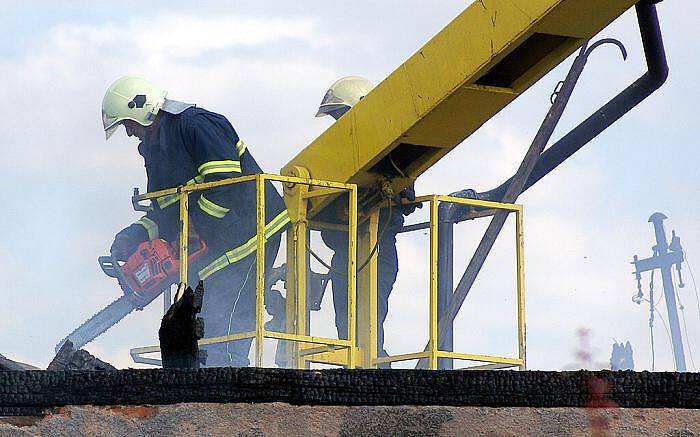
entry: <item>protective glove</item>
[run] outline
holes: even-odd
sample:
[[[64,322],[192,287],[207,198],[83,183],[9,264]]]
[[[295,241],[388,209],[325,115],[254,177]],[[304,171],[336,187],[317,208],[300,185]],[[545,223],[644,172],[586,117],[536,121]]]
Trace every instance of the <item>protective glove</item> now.
[[[409,201],[414,201],[416,198],[414,185],[412,184],[407,187],[399,194],[398,198],[399,202],[403,199],[407,199]],[[403,205],[399,206],[399,209],[404,216],[406,216],[414,212],[416,208],[422,208],[423,204],[419,203],[417,204],[411,204]]]
[[[116,235],[113,243],[110,248],[110,254],[114,257],[119,261],[125,262],[136,250],[139,244],[140,243],[135,241],[127,235],[121,233]]]
[[[413,184],[412,184],[407,187],[399,194],[400,198],[404,198],[410,201],[414,201],[416,197],[415,193],[415,189]]]

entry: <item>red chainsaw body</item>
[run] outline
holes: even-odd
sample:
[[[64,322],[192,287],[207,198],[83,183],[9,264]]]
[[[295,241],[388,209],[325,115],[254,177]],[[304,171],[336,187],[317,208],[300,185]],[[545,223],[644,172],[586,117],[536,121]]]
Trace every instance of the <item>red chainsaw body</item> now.
[[[157,239],[139,244],[137,249],[120,268],[127,283],[127,287],[138,300],[149,302],[165,289],[179,280],[179,263],[178,248],[163,240]],[[198,249],[187,258],[191,264],[208,251],[206,245],[200,240]]]

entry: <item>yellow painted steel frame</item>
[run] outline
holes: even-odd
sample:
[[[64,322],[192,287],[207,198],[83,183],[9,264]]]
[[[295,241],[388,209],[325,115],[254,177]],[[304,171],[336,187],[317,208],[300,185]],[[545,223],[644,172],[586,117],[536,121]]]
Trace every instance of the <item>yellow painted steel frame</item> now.
[[[292,259],[287,260],[295,266],[288,270],[287,295],[288,309],[291,301],[293,311],[287,315],[289,333],[269,331],[264,328],[265,252],[265,208],[264,187],[266,181],[282,182],[287,190],[291,187],[317,187],[315,191],[304,196],[300,196],[302,200],[345,192],[349,192],[348,215],[348,326],[355,326],[356,276],[357,196],[357,185],[317,180],[292,176],[283,176],[268,174],[257,174],[212,182],[187,185],[142,195],[139,200],[155,199],[162,196],[177,194],[180,200],[180,283],[187,283],[188,267],[187,263],[189,226],[188,203],[189,193],[216,187],[248,182],[256,182],[256,220],[257,224],[256,245],[256,277],[255,330],[199,340],[199,345],[221,343],[248,338],[255,338],[255,367],[263,367],[263,339],[268,338],[288,341],[314,347],[323,346],[325,350],[338,349],[347,351],[345,360],[341,364],[349,368],[355,367],[357,349],[354,329],[349,329],[348,340],[306,335],[306,292],[300,294],[299,290],[306,290],[306,238],[306,216],[296,211],[292,215],[292,229],[287,233],[290,235]],[[158,345],[131,349],[130,353],[135,362],[150,364],[159,364],[159,360],[143,357],[143,355],[161,351]],[[307,360],[299,354],[305,349],[295,348],[296,354],[294,361],[298,367],[304,366]],[[180,298],[178,293],[176,300]]]
[[[293,173],[296,167],[306,168],[310,177],[358,184],[361,188],[374,189],[385,181],[383,167],[398,168],[390,181],[394,192],[399,192],[463,141],[581,46],[583,42],[596,34],[640,0],[480,0],[471,2],[468,7],[373,89],[370,93],[293,158],[280,172],[285,175]],[[333,198],[314,200],[310,218]]]
[[[431,369],[437,369],[438,363],[438,358],[448,358],[487,363],[468,369],[490,369],[518,367],[523,371],[526,367],[526,349],[524,295],[523,223],[522,218],[523,212],[522,205],[458,198],[450,196],[431,195],[418,197],[413,203],[429,202],[430,208],[430,258],[429,281],[429,348],[425,351],[377,358],[372,361],[376,364],[427,358]],[[506,212],[515,213],[516,229],[516,268],[518,347],[518,357],[514,358],[443,351],[438,348],[438,312],[437,308],[438,290],[438,207],[441,202],[454,203],[482,208],[486,208],[490,215]]]

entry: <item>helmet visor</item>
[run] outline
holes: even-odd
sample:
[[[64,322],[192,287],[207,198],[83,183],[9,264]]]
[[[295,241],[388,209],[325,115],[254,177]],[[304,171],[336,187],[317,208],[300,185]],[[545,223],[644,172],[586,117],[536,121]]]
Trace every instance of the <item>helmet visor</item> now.
[[[315,117],[321,117],[329,114],[330,111],[336,110],[344,106],[351,106],[341,98],[335,95],[332,89],[329,89],[322,100],[317,113]]]
[[[103,111],[102,114],[102,120],[105,133],[106,137],[106,140],[108,140],[116,130],[119,126],[121,124],[121,120],[117,117],[110,116]]]
[[[105,130],[106,141],[107,140],[111,139],[110,138],[120,125],[122,123],[118,123],[113,126]]]

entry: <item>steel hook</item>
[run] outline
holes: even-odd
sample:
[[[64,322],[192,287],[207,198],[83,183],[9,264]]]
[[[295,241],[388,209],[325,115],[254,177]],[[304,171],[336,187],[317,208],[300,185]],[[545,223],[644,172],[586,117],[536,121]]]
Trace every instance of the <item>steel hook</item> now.
[[[580,48],[579,54],[575,62],[580,62],[585,65],[586,62],[591,53],[598,47],[605,44],[612,44],[618,47],[622,55],[624,61],[627,57],[627,52],[623,43],[616,39],[612,38],[604,38],[588,46],[588,41],[585,41]],[[553,104],[562,86],[564,85],[564,81],[560,81],[550,96],[550,102]]]
[[[620,49],[623,59],[626,60],[627,56],[627,51],[623,43],[616,39],[612,38],[606,38],[599,40],[594,43],[585,51],[584,56],[587,57],[598,47],[604,44],[612,44],[616,46]]]

